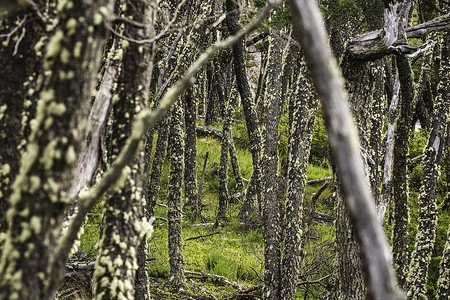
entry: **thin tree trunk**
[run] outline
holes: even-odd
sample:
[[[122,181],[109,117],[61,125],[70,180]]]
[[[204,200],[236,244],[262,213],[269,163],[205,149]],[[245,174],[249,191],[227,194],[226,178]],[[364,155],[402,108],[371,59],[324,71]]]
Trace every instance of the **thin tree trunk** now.
[[[392,187],[393,191],[392,198],[394,209],[393,246],[392,251],[393,253],[394,265],[399,283],[402,288],[406,288],[407,264],[407,247],[406,243],[408,219],[407,184],[407,164],[408,142],[414,106],[421,93],[424,81],[427,76],[430,64],[431,56],[427,55],[424,59],[420,77],[415,90],[412,85],[412,69],[406,57],[396,56],[397,66],[399,73],[401,97],[400,102],[400,113],[396,124],[396,128],[394,138],[394,154],[392,180]]]
[[[278,188],[277,184],[278,180],[277,176],[278,168],[278,130],[281,114],[281,107],[283,107],[282,88],[282,80],[284,64],[286,63],[286,52],[281,37],[281,30],[278,26],[269,29],[269,48],[266,85],[266,91],[264,95],[264,100],[267,104],[267,108],[265,113],[264,136],[264,154],[261,162],[263,169],[261,181],[263,189],[261,198],[262,214],[262,225],[264,241],[264,264],[265,268],[264,273],[264,299],[280,299],[281,274],[280,228],[278,205]]]
[[[233,45],[233,62],[234,72],[236,76],[236,80],[244,111],[250,142],[250,147],[253,163],[253,173],[246,192],[246,196],[243,204],[241,208],[240,215],[242,219],[249,221],[250,217],[255,214],[260,194],[261,170],[260,160],[261,162],[261,150],[262,142],[261,133],[258,126],[258,117],[247,77],[245,62],[245,50],[243,40]],[[226,7],[227,13],[226,22],[231,34],[236,34],[241,28],[238,22],[238,6],[234,0],[226,0]]]
[[[197,201],[198,197],[197,192],[197,162],[196,157],[197,155],[196,138],[197,100],[194,96],[192,88],[187,90],[185,100],[185,112],[186,134],[185,143],[186,141],[185,156],[185,168],[184,179],[185,187],[184,191],[185,195],[185,201],[192,207],[193,203]]]
[[[281,299],[295,299],[296,289],[296,284],[300,270],[301,258],[300,256],[303,250],[301,247],[301,220],[303,201],[305,191],[306,179],[306,172],[312,137],[313,127],[318,104],[318,100],[314,92],[311,80],[310,80],[305,61],[303,57],[298,57],[299,62],[298,67],[299,71],[294,94],[290,97],[289,110],[289,138],[287,186],[286,209],[284,228],[284,245],[281,269],[282,273],[281,294]]]
[[[439,278],[437,284],[437,288],[438,300],[445,300],[450,299],[450,225],[447,234],[447,238],[443,253],[442,258],[440,265],[440,269]],[[448,128],[448,123],[447,126]]]
[[[228,155],[230,147],[232,142],[231,133],[232,117],[234,109],[232,103],[230,103],[223,114],[224,116],[224,120],[222,132],[221,150],[219,170],[219,205],[217,217],[218,221],[227,219],[226,215],[227,211],[229,198],[227,185],[228,183]]]
[[[143,222],[147,224],[143,206],[144,190],[145,152],[145,144],[141,143],[137,154],[125,169],[128,173],[123,187],[113,192],[105,201],[105,210],[102,225],[102,236],[100,241],[94,277],[96,288],[95,299],[134,299],[135,295],[139,299],[148,299],[148,293],[149,289],[146,271],[146,259],[145,247],[141,248],[142,239],[144,234],[141,230]],[[131,135],[133,117],[147,106],[149,89],[151,77],[151,49],[147,48],[143,49],[138,44],[122,41],[123,57],[120,75],[117,80],[117,92],[113,109],[113,119],[111,143],[111,161],[115,160],[127,141],[127,137]],[[153,8],[150,3],[138,2],[126,14],[132,14],[134,20],[145,25],[144,30],[131,26],[126,26],[124,34],[138,40],[152,38],[154,17]],[[139,280],[136,281],[136,274],[138,269],[137,260],[138,254],[142,263],[139,275]],[[123,251],[124,244],[128,251]],[[124,48],[123,43],[128,43]]]
[[[433,113],[432,130],[426,147],[424,151],[425,157],[422,163],[424,171],[423,181],[420,192],[419,203],[419,215],[415,247],[411,255],[407,279],[408,295],[411,299],[418,299],[426,297],[428,273],[428,268],[436,236],[437,211],[436,200],[436,190],[443,150],[445,129],[449,114],[450,107],[448,97],[450,90],[450,77],[449,73],[450,67],[449,61],[450,57],[450,36],[448,32],[444,32],[441,56],[440,82],[438,88],[438,94],[434,102]]]
[[[184,149],[184,130],[183,121],[184,119],[182,107],[182,103],[176,103],[172,115],[168,143],[169,147],[170,167],[167,198],[168,234],[168,245],[170,272],[169,277],[169,282],[178,290],[186,288],[186,282],[184,274],[184,266],[182,246],[182,239],[181,235],[182,231],[181,221],[182,213],[182,202],[181,198],[183,173]]]

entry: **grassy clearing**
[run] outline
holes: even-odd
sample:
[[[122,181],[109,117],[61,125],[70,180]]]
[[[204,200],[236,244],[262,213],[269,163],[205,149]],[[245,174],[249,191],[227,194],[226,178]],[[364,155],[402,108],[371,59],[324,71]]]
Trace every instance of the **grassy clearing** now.
[[[214,223],[216,218],[218,202],[218,174],[220,155],[220,141],[209,137],[197,139],[197,176],[201,177],[204,159],[208,151],[209,153],[202,195],[203,208],[202,219],[196,218],[187,206],[183,219],[183,251],[186,270],[208,273],[223,276],[238,283],[244,288],[261,284],[264,268],[264,253],[262,233],[259,228],[244,228],[237,218],[241,203],[230,203],[228,214],[230,222],[221,226],[191,226],[200,223]],[[156,299],[180,299],[187,298],[191,295],[202,296],[208,298],[208,293],[212,293],[219,299],[233,292],[234,288],[210,280],[195,278],[194,282],[205,288],[208,292],[201,289],[189,280],[185,294],[177,294],[164,282],[169,273],[167,239],[167,223],[163,220],[156,220],[154,226],[154,232],[149,242],[150,255],[149,268],[149,273],[152,278],[152,296]],[[327,275],[330,271],[334,233],[334,227],[326,225],[318,225],[312,227],[309,232],[310,242],[305,249],[306,257],[302,264],[303,280],[317,280]],[[83,252],[95,255],[101,221],[100,208],[98,205],[96,214],[91,215],[81,239],[81,248]],[[249,179],[252,171],[252,159],[249,150],[237,147],[241,172],[244,178]],[[166,191],[169,169],[169,162],[166,158],[163,168],[160,193],[158,203],[164,204],[166,200]],[[318,295],[323,288],[317,286],[303,286],[299,288],[298,299],[314,299],[313,295]],[[313,179],[331,176],[331,171],[320,167],[309,165],[307,172],[307,179]],[[321,185],[321,183],[306,187],[305,207],[308,207],[311,196]],[[231,167],[229,163],[229,190],[230,194],[237,192]],[[167,219],[166,207],[156,206],[154,215]],[[317,209],[322,205],[326,213],[331,213],[333,203],[323,206],[319,199]],[[325,199],[331,195],[331,190],[327,189],[320,199]],[[210,236],[186,241],[186,239],[206,235]]]

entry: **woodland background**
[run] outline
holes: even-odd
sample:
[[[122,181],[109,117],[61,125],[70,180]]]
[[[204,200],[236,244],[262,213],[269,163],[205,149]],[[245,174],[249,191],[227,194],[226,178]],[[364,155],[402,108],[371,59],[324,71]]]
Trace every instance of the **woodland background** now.
[[[0,299],[407,299],[450,299],[450,187],[447,179],[450,168],[450,114],[449,91],[450,67],[449,2],[441,0],[394,1],[382,0],[301,1],[229,0],[218,1],[102,0],[11,0],[0,3]]]

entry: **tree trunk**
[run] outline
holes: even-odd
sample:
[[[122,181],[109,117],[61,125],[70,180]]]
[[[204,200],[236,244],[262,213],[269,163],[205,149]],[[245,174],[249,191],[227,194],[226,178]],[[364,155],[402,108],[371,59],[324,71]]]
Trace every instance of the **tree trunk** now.
[[[134,299],[135,293],[139,300],[147,298],[149,289],[147,280],[145,259],[146,253],[141,247],[141,242],[145,233],[140,229],[145,228],[141,223],[147,223],[142,205],[144,196],[145,144],[141,143],[137,154],[124,170],[128,172],[124,186],[114,191],[105,201],[105,209],[102,226],[102,232],[94,275],[96,286],[96,299]],[[114,99],[113,112],[113,124],[111,130],[111,161],[115,160],[126,143],[132,131],[132,121],[135,115],[147,107],[148,99],[148,93],[151,77],[151,48],[142,48],[137,44],[122,40],[123,56],[121,71],[117,81],[117,93]],[[140,2],[135,4],[126,14],[132,14],[133,20],[144,24],[144,30],[131,26],[125,26],[124,34],[138,40],[151,38],[153,33],[154,14],[152,5]],[[140,278],[136,282],[137,260],[138,254],[144,263],[143,268],[139,274]],[[127,247],[128,251],[123,251],[123,247]]]
[[[442,259],[440,265],[440,271],[439,278],[437,284],[437,292],[439,300],[445,300],[450,299],[450,225],[447,234],[447,239],[444,250],[442,255]]]
[[[438,94],[434,102],[433,113],[432,130],[426,147],[424,151],[425,157],[422,163],[424,171],[423,181],[420,192],[419,203],[419,215],[415,247],[411,255],[407,279],[408,290],[407,295],[412,299],[426,298],[426,287],[428,276],[428,268],[435,240],[436,232],[437,215],[436,196],[437,181],[439,176],[444,140],[445,128],[448,122],[449,111],[450,107],[448,97],[450,90],[450,77],[449,73],[450,67],[449,61],[450,57],[450,36],[448,32],[444,32],[441,56],[440,82],[438,88]]]
[[[0,234],[7,231],[8,227],[6,216],[9,206],[8,200],[12,191],[11,187],[19,171],[21,154],[19,145],[28,137],[24,133],[24,126],[29,120],[24,111],[26,106],[33,105],[30,101],[24,106],[26,97],[34,94],[36,87],[32,83],[36,81],[42,64],[42,50],[34,47],[39,40],[44,38],[44,24],[31,8],[18,13],[11,13],[4,17],[0,25],[0,36],[2,36],[2,43],[0,47],[0,146],[0,200]],[[43,10],[45,6],[45,1],[35,1],[38,9]],[[18,30],[14,32],[16,25]],[[8,35],[5,40],[4,35]]]
[[[264,279],[264,299],[280,299],[281,276],[280,225],[278,206],[278,188],[277,184],[278,180],[277,174],[278,170],[278,129],[283,105],[282,90],[282,81],[283,71],[286,60],[287,47],[283,49],[285,45],[281,37],[281,32],[280,25],[269,29],[269,48],[266,85],[266,91],[264,96],[264,100],[267,105],[264,121],[264,154],[261,162],[263,169],[261,181],[263,189],[261,198],[262,214],[262,225],[264,241],[264,260],[265,264]]]
[[[196,206],[195,202],[198,201],[197,186],[197,162],[196,157],[197,155],[196,138],[197,101],[193,93],[193,89],[191,88],[187,90],[185,100],[184,102],[185,106],[185,112],[186,134],[185,143],[186,141],[185,156],[185,171],[184,175],[185,189],[184,188],[185,196],[185,200],[192,208],[192,205]]]
[[[392,180],[392,188],[393,192],[392,197],[394,208],[393,247],[392,249],[393,253],[394,267],[396,271],[400,286],[406,289],[407,263],[407,247],[406,243],[408,219],[407,184],[407,164],[408,142],[410,132],[413,109],[418,96],[421,95],[421,87],[429,69],[431,57],[428,54],[423,61],[422,72],[418,83],[415,90],[412,85],[413,81],[411,67],[407,58],[400,56],[396,56],[397,65],[401,87],[400,88],[401,93],[399,117],[397,121],[394,139],[394,154]]]
[[[167,190],[167,197],[168,235],[168,246],[170,271],[169,278],[169,282],[178,290],[184,289],[186,285],[184,273],[184,265],[182,247],[182,239],[181,235],[182,231],[181,221],[182,213],[182,201],[181,197],[183,176],[184,146],[184,131],[182,103],[176,103],[172,114],[168,144],[169,146],[170,168],[169,180]]]
[[[296,92],[290,97],[289,110],[289,137],[287,187],[286,208],[284,228],[284,245],[281,269],[282,280],[281,285],[281,299],[295,299],[296,289],[296,284],[300,270],[302,248],[301,250],[301,219],[304,194],[305,194],[306,176],[306,172],[312,137],[313,127],[318,104],[318,100],[316,96],[309,76],[304,58],[298,55],[298,78],[294,87]]]
[[[248,221],[250,217],[254,215],[260,195],[261,169],[260,161],[261,159],[261,150],[262,142],[261,133],[258,126],[258,117],[256,111],[255,106],[246,73],[244,41],[240,41],[233,45],[233,65],[238,89],[244,110],[245,118],[250,141],[250,147],[253,163],[253,173],[246,192],[246,196],[240,212],[241,218]],[[239,15],[238,14],[239,10],[235,0],[226,0],[226,7],[227,13],[226,22],[231,35],[236,34],[241,28],[238,22]]]
[[[39,97],[36,116],[26,149],[22,155],[20,171],[15,181],[10,199],[11,206],[10,215],[11,226],[6,236],[5,249],[10,249],[2,253],[0,269],[0,299],[52,299],[60,282],[64,268],[65,259],[54,261],[53,251],[59,243],[60,227],[68,201],[67,191],[70,186],[79,143],[79,136],[81,121],[87,114],[88,101],[96,80],[96,70],[99,64],[104,43],[105,27],[104,21],[108,21],[112,8],[112,2],[106,1],[91,2],[83,1],[77,5],[69,5],[65,3],[58,5],[59,10],[53,24],[62,24],[56,27],[54,35],[50,39],[45,55],[44,68],[52,74],[45,82]]]
[[[403,299],[396,287],[396,280],[389,261],[389,249],[379,222],[377,221],[373,197],[364,179],[364,172],[359,152],[356,132],[346,105],[347,96],[341,84],[338,68],[331,55],[319,10],[315,2],[303,0],[292,0],[290,4],[294,22],[300,33],[301,44],[304,48],[307,62],[319,96],[322,101],[326,120],[329,140],[342,184],[343,192],[358,236],[369,275],[371,292],[375,299]]]

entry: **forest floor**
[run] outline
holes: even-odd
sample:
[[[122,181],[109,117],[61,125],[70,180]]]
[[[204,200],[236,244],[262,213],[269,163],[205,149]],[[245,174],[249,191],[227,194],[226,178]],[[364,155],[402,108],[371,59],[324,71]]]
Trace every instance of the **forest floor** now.
[[[166,186],[168,181],[169,163],[167,159],[164,164],[159,199],[155,211],[156,220],[153,225],[154,231],[149,241],[149,270],[152,299],[262,299],[262,282],[264,267],[264,253],[262,232],[256,222],[252,225],[242,223],[238,216],[243,197],[229,204],[226,223],[216,224],[219,181],[218,176],[220,153],[220,141],[211,137],[202,137],[197,140],[197,178],[200,178],[206,153],[209,152],[202,196],[203,207],[201,217],[195,216],[191,211],[189,205],[186,205],[182,221],[183,255],[187,281],[187,288],[181,293],[177,293],[167,281],[169,273],[167,238]],[[304,227],[304,234],[308,239],[305,248],[305,254],[300,273],[296,299],[319,299],[325,288],[333,268],[335,231],[333,222],[329,223],[313,222],[310,227]],[[94,261],[96,254],[101,222],[101,203],[99,203],[86,222],[81,240],[80,249]],[[410,253],[414,246],[418,214],[418,195],[421,179],[420,169],[412,165],[410,177],[410,194],[409,201],[411,222],[408,227],[408,246]],[[446,230],[450,221],[449,213],[442,210],[438,216],[437,237],[429,274],[430,282],[436,284],[441,253],[446,239]],[[330,186],[321,194],[315,205],[315,211],[333,216],[334,207],[333,192]],[[237,150],[242,176],[248,180],[252,171],[252,159],[248,148],[238,146]],[[307,180],[327,177],[333,175],[329,167],[320,167],[310,164],[307,171]],[[307,185],[303,208],[310,209],[311,197],[321,186],[323,182],[312,185]],[[91,299],[92,285],[84,283],[84,291],[76,297],[58,297],[62,299]],[[239,191],[236,186],[230,163],[228,189],[231,196]],[[387,237],[391,236],[392,225],[390,221],[391,217],[388,210],[385,228]],[[428,294],[432,300],[435,293],[433,284],[430,284]],[[417,146],[416,152],[421,152],[423,148]],[[440,192],[439,201],[443,198]],[[284,215],[281,208],[280,215]],[[239,136],[239,132],[233,132]]]
[[[261,287],[264,268],[263,239],[261,230],[256,223],[252,226],[242,224],[238,217],[239,210],[243,200],[242,197],[228,207],[228,221],[216,225],[216,218],[218,202],[218,169],[220,157],[220,141],[210,137],[198,138],[197,148],[198,178],[200,178],[206,152],[209,152],[202,196],[203,209],[201,217],[196,217],[187,205],[183,219],[183,250],[185,270],[198,273],[186,274],[188,288],[182,293],[176,293],[167,282],[169,273],[167,239],[167,216],[165,203],[169,166],[169,161],[165,161],[161,183],[160,198],[155,209],[156,220],[153,225],[154,231],[149,241],[149,273],[151,277],[151,294],[154,299],[246,299],[244,295],[238,296],[238,286],[245,291],[248,287],[252,290],[247,297],[259,298],[263,292]],[[333,224],[316,224],[310,233],[312,237],[306,251],[315,254],[309,259],[305,259],[302,271],[304,275],[303,280],[316,280],[327,276],[330,271],[333,249],[334,230]],[[89,255],[94,259],[99,235],[101,220],[101,204],[100,202],[84,227],[80,248],[82,252]],[[249,179],[252,171],[251,154],[247,149],[237,149],[242,174],[244,178]],[[317,204],[317,211],[332,214],[333,203],[330,199],[331,190],[326,190]],[[310,165],[307,176],[307,180],[331,176],[331,170]],[[313,295],[323,289],[319,283],[305,288],[312,295],[305,297],[305,293],[298,292],[302,299],[314,299]],[[229,194],[238,193],[230,164],[229,169]],[[312,195],[323,183],[319,183],[306,188],[306,208]]]

